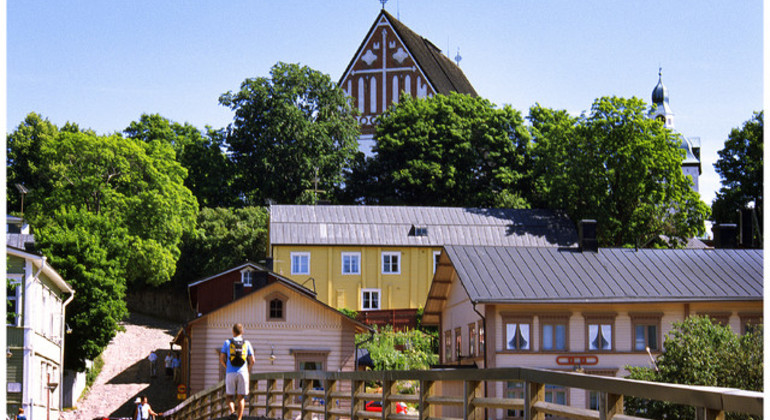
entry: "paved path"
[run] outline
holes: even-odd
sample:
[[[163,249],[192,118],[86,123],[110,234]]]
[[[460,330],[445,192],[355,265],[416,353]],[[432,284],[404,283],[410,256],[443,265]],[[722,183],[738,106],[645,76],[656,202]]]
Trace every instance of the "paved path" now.
[[[134,409],[133,400],[140,395],[147,395],[153,410],[157,412],[168,410],[176,405],[176,386],[171,379],[166,377],[163,366],[163,360],[170,348],[170,342],[180,325],[175,323],[133,313],[123,324],[125,332],[119,332],[103,353],[104,367],[87,396],[77,402],[77,409],[63,413],[64,420],[89,420],[105,417],[129,417]],[[159,357],[157,378],[151,378],[147,356],[154,349]]]

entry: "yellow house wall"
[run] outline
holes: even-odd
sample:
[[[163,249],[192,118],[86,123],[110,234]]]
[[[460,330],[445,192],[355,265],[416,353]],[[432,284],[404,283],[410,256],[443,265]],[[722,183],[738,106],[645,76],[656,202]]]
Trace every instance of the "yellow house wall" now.
[[[318,299],[332,307],[350,309],[358,311],[362,309],[361,293],[362,289],[379,289],[381,294],[380,309],[420,308],[425,303],[434,271],[434,252],[438,252],[442,248],[420,247],[359,247],[337,246],[275,246],[271,247],[274,260],[274,271],[312,289],[313,284],[309,277],[314,279]],[[310,273],[306,275],[291,275],[291,256],[293,252],[310,252]],[[361,273],[357,275],[342,274],[342,252],[353,252],[361,254]],[[382,274],[381,257],[383,252],[401,252],[400,274]]]

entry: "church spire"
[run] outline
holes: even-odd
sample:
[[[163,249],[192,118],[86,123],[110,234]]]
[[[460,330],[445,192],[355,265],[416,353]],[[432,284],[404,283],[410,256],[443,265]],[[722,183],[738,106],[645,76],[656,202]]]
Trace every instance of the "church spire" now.
[[[674,115],[669,106],[669,96],[667,88],[662,84],[662,67],[659,67],[659,80],[652,93],[652,106],[649,114],[650,118],[654,118],[661,121],[666,128],[674,128],[674,121],[673,119]]]

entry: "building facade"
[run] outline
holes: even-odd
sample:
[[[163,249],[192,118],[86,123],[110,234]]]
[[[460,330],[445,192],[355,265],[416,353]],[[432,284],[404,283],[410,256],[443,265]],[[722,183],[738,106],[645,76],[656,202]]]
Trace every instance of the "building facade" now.
[[[74,297],[74,290],[47,262],[46,257],[15,247],[34,240],[22,219],[9,217],[6,252],[7,300],[7,374],[6,379],[7,415],[13,416],[23,407],[29,419],[58,418],[62,407],[63,358],[65,329],[65,309]]]
[[[283,372],[301,370],[352,371],[355,367],[355,334],[369,331],[368,327],[344,315],[340,312],[316,300],[313,292],[277,276],[275,281],[205,314],[186,324],[176,335],[174,343],[182,347],[181,382],[187,384],[191,395],[215,385],[225,377],[225,370],[219,363],[219,352],[225,340],[232,337],[232,326],[236,323],[242,323],[245,329],[244,338],[250,341],[254,349],[256,362],[252,372]]]
[[[316,291],[319,300],[335,308],[362,311],[388,310],[409,308],[415,310],[424,304],[442,246],[451,244],[468,245],[540,246],[544,247],[575,246],[577,236],[574,226],[566,216],[552,211],[536,210],[385,206],[329,206],[273,205],[270,209],[268,254],[273,261],[274,271]]]
[[[440,352],[443,365],[475,365],[481,367],[528,367],[581,372],[609,376],[627,376],[626,366],[653,366],[654,358],[663,352],[664,338],[674,325],[692,315],[706,315],[740,334],[763,323],[763,254],[761,250],[704,250],[600,249],[594,252],[572,249],[446,246],[425,306],[423,324],[438,326],[441,335]],[[582,408],[596,409],[597,396],[585,391],[546,386],[546,400]],[[487,389],[488,396],[523,398],[524,390],[520,382],[499,383]],[[519,418],[522,413],[497,410],[493,418]]]
[[[402,91],[418,98],[430,97],[436,94],[446,94],[456,92],[476,96],[476,92],[459,67],[446,56],[434,44],[416,33],[383,9],[378,16],[347,67],[338,84],[352,99],[359,112],[358,120],[361,125],[360,147],[366,152],[371,151],[376,117],[383,113],[391,104],[398,103]]]

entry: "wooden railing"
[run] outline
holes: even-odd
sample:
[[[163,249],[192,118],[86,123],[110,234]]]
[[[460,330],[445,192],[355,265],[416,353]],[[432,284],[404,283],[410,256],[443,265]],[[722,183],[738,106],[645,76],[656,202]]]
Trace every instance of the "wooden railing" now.
[[[726,412],[741,413],[760,417],[763,409],[763,393],[724,388],[664,384],[582,374],[523,368],[498,368],[419,371],[320,372],[314,371],[251,374],[251,394],[247,402],[246,413],[251,416],[286,419],[369,419],[373,418],[396,420],[477,419],[493,417],[494,410],[516,410],[524,413],[524,419],[544,420],[546,415],[569,419],[596,420],[612,419],[627,420],[637,418],[623,414],[623,401],[626,395],[696,407],[697,419],[723,419]],[[220,384],[192,396],[173,409],[165,412],[166,418],[183,420],[207,420],[226,417],[229,411],[225,403],[224,384]],[[600,411],[545,402],[545,384],[598,392]],[[524,398],[493,398],[485,396],[485,386],[521,380],[524,384]],[[419,384],[414,394],[398,394],[396,385],[403,381],[415,381]],[[396,413],[396,406],[400,401],[418,407],[415,414]],[[442,396],[442,383],[454,384],[463,391]],[[365,403],[372,400],[381,402],[382,412],[365,411]],[[381,383],[381,392],[366,392],[365,383]],[[455,417],[442,417],[440,407],[454,407]],[[322,389],[313,388],[313,383],[322,384]]]

